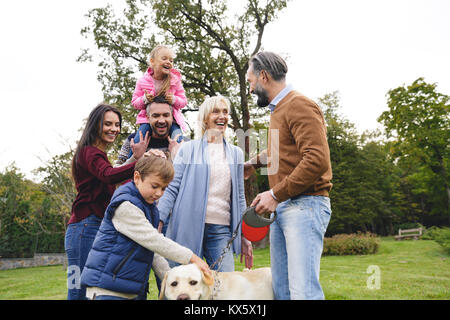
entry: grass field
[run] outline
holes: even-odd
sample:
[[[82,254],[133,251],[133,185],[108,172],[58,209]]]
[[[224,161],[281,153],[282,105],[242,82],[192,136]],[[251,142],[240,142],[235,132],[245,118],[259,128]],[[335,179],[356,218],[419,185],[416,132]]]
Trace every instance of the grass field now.
[[[417,299],[426,300],[442,299],[450,301],[450,256],[444,252],[436,242],[423,240],[415,241],[396,241],[390,238],[383,238],[378,254],[363,256],[326,256],[321,259],[321,282],[326,298],[330,300],[413,300]],[[31,268],[0,271],[0,300],[20,300],[24,299],[45,300],[57,300],[66,299],[66,274],[62,266]],[[255,253],[255,267],[270,266],[269,249],[257,249]],[[375,266],[379,269],[380,289],[369,289],[367,285],[368,278],[374,275],[366,272],[369,266]],[[150,279],[150,292],[148,299],[157,299],[157,291],[153,273]],[[236,259],[236,269],[241,270],[244,266]]]

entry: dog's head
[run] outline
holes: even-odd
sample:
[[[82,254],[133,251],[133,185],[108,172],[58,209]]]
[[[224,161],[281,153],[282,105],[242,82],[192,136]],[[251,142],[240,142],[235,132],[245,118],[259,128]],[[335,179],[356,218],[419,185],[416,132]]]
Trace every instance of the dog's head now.
[[[214,278],[210,275],[204,273],[194,264],[189,264],[187,265],[181,265],[173,268],[166,273],[161,285],[161,290],[159,298],[161,300],[165,297],[169,300],[202,300],[207,299],[210,295],[212,287],[214,283]]]

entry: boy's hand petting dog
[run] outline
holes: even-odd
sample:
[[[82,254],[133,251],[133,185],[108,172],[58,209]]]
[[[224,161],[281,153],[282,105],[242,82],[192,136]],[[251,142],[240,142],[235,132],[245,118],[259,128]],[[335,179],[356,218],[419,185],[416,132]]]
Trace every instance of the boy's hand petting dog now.
[[[194,254],[192,254],[192,256],[189,262],[192,263],[196,264],[202,272],[207,274],[210,275],[211,275],[211,271],[207,263],[202,259],[196,255]]]

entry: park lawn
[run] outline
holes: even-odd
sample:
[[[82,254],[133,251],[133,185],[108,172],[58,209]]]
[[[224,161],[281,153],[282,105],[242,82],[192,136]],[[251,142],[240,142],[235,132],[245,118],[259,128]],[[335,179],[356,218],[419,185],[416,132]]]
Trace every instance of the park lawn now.
[[[321,283],[327,300],[418,300],[450,299],[450,255],[446,254],[436,242],[424,240],[415,241],[411,240],[396,241],[391,238],[382,238],[378,254],[362,256],[323,256],[321,262]],[[66,274],[61,265],[31,268],[0,271],[0,300],[20,300],[24,299],[43,300],[59,300],[66,299]],[[380,289],[368,289],[367,284],[368,279],[372,274],[367,273],[368,266],[378,266],[380,273]],[[268,249],[255,249],[254,253],[255,267],[270,266],[270,255]],[[153,272],[150,279],[150,292],[147,298],[151,300],[157,299],[158,293]],[[236,262],[236,270],[242,270],[243,266],[237,257]]]
[[[377,254],[360,256],[327,256],[322,258],[321,265],[321,283],[327,299],[334,300],[411,300],[418,299],[423,300],[450,299],[450,255],[446,254],[436,242],[429,240],[407,240],[399,241],[384,238]],[[373,274],[367,272],[368,266],[378,266],[380,273],[380,289],[369,289],[367,285],[368,278]]]

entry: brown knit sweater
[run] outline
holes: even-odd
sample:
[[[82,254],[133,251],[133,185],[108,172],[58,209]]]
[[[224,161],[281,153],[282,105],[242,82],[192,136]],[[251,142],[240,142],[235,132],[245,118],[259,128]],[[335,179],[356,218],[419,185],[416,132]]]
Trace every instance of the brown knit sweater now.
[[[328,196],[332,186],[331,180],[332,176],[329,147],[327,142],[326,127],[322,112],[316,103],[296,91],[292,91],[279,102],[271,115],[268,146],[267,152],[268,162],[267,168],[268,172],[269,184],[276,198],[281,202],[299,195],[317,195]],[[255,167],[261,167],[260,161]],[[262,158],[263,154],[258,157]]]

